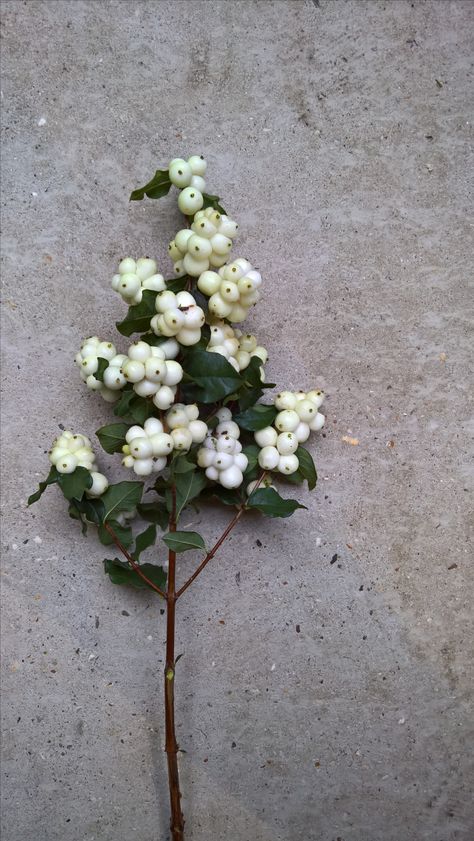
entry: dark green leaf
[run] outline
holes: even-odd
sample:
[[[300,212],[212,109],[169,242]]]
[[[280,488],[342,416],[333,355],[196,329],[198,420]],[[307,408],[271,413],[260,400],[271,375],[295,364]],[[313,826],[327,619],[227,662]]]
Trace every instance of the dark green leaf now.
[[[152,524],[144,531],[136,537],[134,555],[134,559],[138,561],[141,553],[154,544],[156,540],[156,525]]]
[[[317,481],[317,474],[313,459],[309,452],[303,447],[299,446],[296,452],[296,454],[299,460],[299,471],[307,481],[309,490],[311,490],[315,488]]]
[[[119,512],[133,510],[140,503],[143,491],[143,482],[125,481],[114,485],[110,485],[101,498],[104,506],[104,520],[108,520],[117,516]]]
[[[165,281],[167,289],[176,293],[185,290],[187,286],[190,279],[189,275],[183,275],[183,276],[175,278],[170,279]]]
[[[248,500],[248,507],[256,509],[260,511],[268,517],[289,517],[296,509],[306,507],[292,499],[285,499],[280,496],[274,488],[260,488],[251,494]]]
[[[176,492],[176,518],[178,518],[183,508],[201,492],[207,483],[205,475],[200,472],[186,472],[188,473],[177,474],[175,478]],[[166,498],[168,511],[171,511],[172,503],[172,498],[171,491],[166,491]]]
[[[134,333],[143,333],[149,331],[151,318],[156,314],[155,302],[157,295],[156,291],[144,289],[141,302],[137,304],[130,306],[127,315],[123,321],[116,324],[118,331],[125,336],[130,336]]]
[[[186,454],[180,454],[173,459],[171,467],[173,476],[174,475],[191,472],[196,470],[197,466],[195,463],[189,461]]]
[[[145,195],[151,199],[158,199],[167,195],[171,187],[171,183],[168,170],[157,170],[151,180],[145,186],[135,189],[130,196],[130,201],[139,201],[143,199]]]
[[[148,332],[148,333],[141,335],[141,340],[145,342],[151,346],[159,346],[169,340],[169,337],[165,336],[157,336],[152,332]]]
[[[203,538],[197,532],[177,531],[167,533],[162,538],[170,550],[178,553],[193,549],[200,549],[205,551],[205,544]]]
[[[98,438],[103,449],[110,454],[116,453],[122,451],[122,447],[125,443],[125,435],[129,428],[128,424],[122,422],[107,425],[102,427],[96,431],[96,435]]]
[[[221,214],[226,215],[226,211],[220,203],[220,199],[217,195],[213,195],[205,193],[203,193],[203,197],[204,201],[203,208],[210,207],[216,210]]]
[[[30,495],[27,502],[28,506],[33,504],[39,500],[46,489],[50,485],[58,482],[60,474],[57,471],[56,467],[52,466],[48,475],[46,479],[40,483],[37,491]]]
[[[243,411],[247,410],[250,407],[254,406],[264,393],[262,387],[251,387],[244,385],[241,390],[238,396],[239,407]]]
[[[70,516],[74,516],[72,512],[74,510],[77,519],[82,519],[83,522],[87,521],[96,525],[98,525],[103,521],[104,513],[104,507],[101,498],[87,498],[85,495],[82,500],[72,499],[70,503],[69,510]]]
[[[241,376],[222,355],[199,350],[187,355],[183,362],[183,367],[186,373],[192,380],[197,388],[198,395],[196,399],[200,402],[207,403],[217,402],[240,387],[242,380]]]
[[[122,585],[127,584],[132,586],[137,589],[153,589],[131,568],[127,562],[123,562],[116,558],[112,560],[108,559],[104,560],[104,567],[105,573],[109,575],[111,580],[115,584]],[[165,587],[167,578],[166,573],[161,566],[157,566],[148,563],[140,565],[140,569],[149,580],[162,589]]]
[[[142,425],[146,419],[154,414],[154,408],[152,403],[136,394],[132,387],[126,387],[123,392],[119,400],[114,407],[114,414],[120,417],[125,417],[129,418],[138,424]]]
[[[103,376],[105,371],[109,365],[109,360],[98,356],[98,368],[94,375],[95,379],[99,380],[99,381],[103,382]]]
[[[216,484],[209,489],[209,494],[219,499],[223,504],[233,506],[241,505],[243,500],[239,490],[229,489],[225,488],[219,484]]]
[[[242,448],[244,449],[241,451],[247,456],[248,460],[248,466],[245,472],[245,475],[252,470],[258,466],[258,457],[261,449],[258,445],[254,444],[250,444]]]
[[[169,516],[168,512],[163,504],[157,501],[156,503],[142,503],[137,506],[137,510],[140,516],[145,520],[159,526],[163,530],[167,528]]]
[[[77,467],[72,473],[66,474],[59,474],[58,483],[66,499],[70,500],[74,499],[81,500],[86,490],[92,486],[92,478],[89,470],[83,467]]]
[[[275,418],[278,412],[274,405],[257,404],[235,416],[233,419],[241,428],[251,431],[257,431],[272,425]]]
[[[108,524],[112,529],[116,537],[125,548],[129,548],[133,542],[133,534],[130,526],[123,526],[118,522],[114,520],[109,520]],[[111,545],[114,541],[112,536],[106,528],[102,525],[99,525],[98,534],[100,540],[103,545]]]

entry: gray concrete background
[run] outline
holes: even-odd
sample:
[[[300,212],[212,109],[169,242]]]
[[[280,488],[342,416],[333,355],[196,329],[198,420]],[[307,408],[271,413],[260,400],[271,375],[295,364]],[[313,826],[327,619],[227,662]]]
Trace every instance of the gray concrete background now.
[[[178,725],[187,838],[258,841],[468,841],[474,834],[472,795],[472,566],[468,552],[469,452],[469,281],[472,277],[472,71],[474,8],[473,2],[345,2],[220,2],[60,2],[3,2],[3,14],[4,396],[3,841],[163,841],[168,838],[162,711],[163,621],[156,601],[112,586],[101,572],[104,550],[95,538],[81,539],[54,489],[29,511],[25,499],[47,470],[46,452],[61,423],[90,434],[109,417],[106,404],[83,389],[72,362],[84,334],[108,335],[124,308],[108,286],[119,255],[155,254],[165,268],[167,243],[180,221],[173,200],[128,205],[128,193],[173,156],[203,151],[209,161],[209,189],[218,192],[243,231],[235,252],[247,255],[264,272],[264,297],[248,323],[270,349],[269,371],[280,387],[323,385],[328,391],[326,435],[311,443],[321,478],[316,493],[299,495],[310,508],[287,521],[248,520],[179,605]],[[228,513],[190,515],[208,537],[217,535]]]

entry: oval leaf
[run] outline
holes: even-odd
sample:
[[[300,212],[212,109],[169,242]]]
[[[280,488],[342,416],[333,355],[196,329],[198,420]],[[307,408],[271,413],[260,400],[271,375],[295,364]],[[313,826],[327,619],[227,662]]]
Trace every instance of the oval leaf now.
[[[122,422],[108,425],[102,427],[96,431],[96,435],[98,438],[103,449],[110,454],[116,453],[122,451],[122,447],[125,443],[125,435],[129,428],[128,424]]]
[[[299,471],[303,477],[303,478],[307,480],[309,491],[315,488],[317,481],[317,474],[313,459],[309,452],[303,447],[299,446],[296,452],[296,454],[299,460]]]
[[[150,328],[150,323],[151,319],[156,313],[155,303],[157,294],[154,290],[144,290],[141,302],[135,305],[130,306],[127,315],[123,321],[116,324],[118,331],[125,336],[129,336],[135,333],[146,333]]]
[[[114,584],[121,585],[130,585],[137,589],[150,589],[154,591],[127,563],[115,558],[113,560],[107,559],[104,560],[104,570]],[[147,563],[139,566],[148,579],[163,590],[165,588],[167,577],[166,573],[162,567]]]
[[[92,478],[89,470],[83,467],[77,467],[71,474],[59,474],[58,483],[66,499],[69,500],[75,499],[81,501],[85,491],[92,486]]]
[[[140,503],[144,487],[142,482],[125,481],[114,485],[110,485],[106,492],[102,495],[101,500],[104,506],[104,520],[115,518],[118,513],[134,509]]]
[[[250,495],[248,502],[247,507],[261,511],[265,516],[272,517],[288,517],[292,515],[296,509],[307,507],[292,499],[286,499],[280,496],[274,488],[259,488]]]
[[[163,540],[169,548],[170,550],[178,553],[190,550],[191,549],[200,549],[205,551],[205,544],[203,538],[197,532],[179,531],[174,532],[169,532],[163,536]]]
[[[198,350],[192,353],[187,354],[183,362],[183,367],[186,373],[195,384],[196,399],[204,403],[216,402],[239,389],[243,381],[241,376],[221,354],[209,353],[202,350]]]
[[[256,404],[232,418],[242,428],[251,431],[257,431],[272,425],[275,418],[278,412],[274,405]]]
[[[140,201],[146,196],[152,199],[158,199],[168,194],[171,186],[171,183],[168,170],[156,170],[155,174],[151,180],[145,185],[132,191],[130,197],[130,201]]]

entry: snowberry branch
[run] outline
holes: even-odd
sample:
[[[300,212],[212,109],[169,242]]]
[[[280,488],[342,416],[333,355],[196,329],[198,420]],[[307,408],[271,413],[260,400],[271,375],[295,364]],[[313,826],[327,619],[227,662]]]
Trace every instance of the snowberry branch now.
[[[104,522],[104,528],[111,536],[115,545],[119,549],[133,569],[145,583],[158,593],[164,600],[168,595],[155,584],[144,574],[139,565],[135,561],[122,544],[108,522]]]

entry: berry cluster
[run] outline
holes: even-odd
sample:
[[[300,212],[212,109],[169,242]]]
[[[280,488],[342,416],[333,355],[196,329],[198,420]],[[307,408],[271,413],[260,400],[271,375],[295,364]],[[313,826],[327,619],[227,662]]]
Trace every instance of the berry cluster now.
[[[325,418],[318,410],[324,399],[324,392],[317,390],[312,390],[308,392],[300,391],[296,392],[284,391],[277,395],[274,401],[276,408],[280,410],[275,419],[274,426],[269,426],[254,433],[255,441],[261,448],[258,459],[260,466],[266,470],[276,470],[285,475],[289,475],[297,471],[299,467],[299,460],[296,454],[299,444],[304,442],[309,438],[310,432],[320,430],[324,424]]]
[[[147,257],[139,258],[136,262],[132,257],[127,257],[121,260],[118,269],[118,273],[113,276],[112,281],[112,288],[120,294],[123,299],[127,304],[132,305],[140,303],[142,299],[143,291],[148,290],[159,292],[167,288],[163,276],[157,272],[157,266],[156,261]]]
[[[180,451],[188,451],[191,447],[193,443],[202,443],[208,432],[208,427],[206,423],[199,419],[199,410],[196,404],[184,405],[186,404],[177,403],[166,413],[165,420],[170,432],[171,437],[173,441],[173,449]]]
[[[249,308],[259,300],[260,294],[258,290],[262,282],[261,274],[252,267],[251,263],[243,258],[239,258],[231,263],[221,267],[218,272],[206,271],[200,275],[197,283],[199,290],[209,297],[208,307],[211,314],[219,319],[227,319],[232,322],[242,322],[247,317]]]
[[[181,345],[190,346],[198,343],[201,337],[201,329],[205,322],[205,315],[202,309],[196,303],[195,299],[189,292],[181,291],[176,294],[169,290],[158,293],[155,306],[158,313],[151,320],[150,327],[156,335],[175,337]]]
[[[49,453],[49,460],[56,468],[59,473],[66,474],[72,473],[79,467],[83,467],[91,472],[92,485],[85,493],[90,497],[99,497],[108,489],[108,479],[102,474],[96,471],[95,456],[93,452],[90,439],[83,435],[66,430],[56,438]]]
[[[178,204],[179,208],[184,215],[193,215],[202,208],[204,201],[203,195],[206,185],[204,178],[207,166],[205,159],[202,155],[193,155],[186,160],[179,158],[175,158],[170,162],[168,171],[170,182],[181,190],[178,199]]]
[[[223,266],[226,262],[232,246],[232,241],[237,233],[238,225],[227,216],[216,211],[211,207],[196,212],[191,228],[181,229],[169,245],[169,254],[174,263],[174,274],[179,277],[185,273],[193,277],[198,277],[210,267],[217,268]]]
[[[243,473],[248,465],[248,458],[242,451],[242,446],[238,439],[240,435],[240,430],[237,424],[232,421],[232,415],[229,409],[223,408],[217,414],[219,423],[213,433],[208,433],[204,441],[203,447],[198,450],[197,462],[200,467],[205,468],[206,477],[217,482],[227,489],[238,488],[243,482]]]
[[[154,472],[160,472],[167,465],[167,456],[173,451],[173,441],[170,435],[164,432],[163,424],[156,418],[150,418],[145,421],[143,428],[137,425],[130,427],[125,436],[127,442],[122,449],[124,456],[121,463],[128,468],[132,468],[138,476],[147,476]]]
[[[103,398],[108,402],[114,402],[117,398],[116,390],[122,388],[125,384],[125,379],[119,386],[115,383],[110,384],[104,377],[104,383],[95,377],[99,367],[99,359],[105,359],[109,361],[109,367],[120,369],[122,362],[125,358],[123,355],[118,355],[115,346],[112,342],[101,341],[100,337],[92,336],[83,340],[80,351],[76,354],[75,361],[79,368],[81,377],[89,389],[100,392]]]
[[[176,341],[171,340],[158,347],[152,346],[142,340],[131,345],[119,372],[126,382],[133,384],[134,391],[141,397],[153,397],[153,403],[159,409],[164,410],[169,409],[174,401],[178,384],[183,376],[183,370],[180,364],[171,357],[178,355],[179,348]],[[109,369],[105,369],[104,378],[106,374]]]
[[[210,339],[206,349],[208,352],[217,353],[224,356],[227,360],[237,371],[241,371],[248,367],[252,357],[259,357],[262,362],[262,365],[266,364],[269,355],[263,346],[258,346],[256,337],[251,334],[244,334],[239,330],[234,330],[233,327],[222,320],[215,320],[210,329]]]

